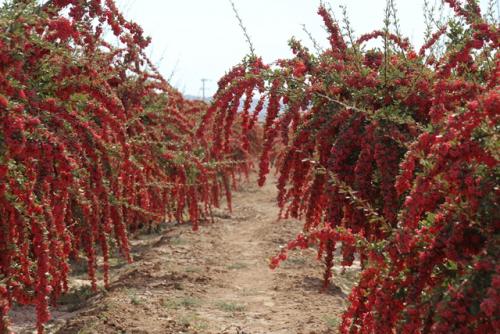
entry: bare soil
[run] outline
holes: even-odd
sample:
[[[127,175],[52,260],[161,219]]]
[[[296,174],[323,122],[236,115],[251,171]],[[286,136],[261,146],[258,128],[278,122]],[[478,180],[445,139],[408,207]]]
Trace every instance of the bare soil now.
[[[84,268],[74,270],[71,290],[52,311],[53,319],[47,326],[47,332],[60,334],[83,333],[221,333],[234,334],[289,333],[306,334],[335,333],[352,283],[357,273],[357,268],[335,268],[333,283],[327,291],[322,291],[322,265],[316,261],[315,250],[296,252],[275,271],[269,270],[269,259],[301,230],[301,222],[294,220],[277,220],[278,210],[275,201],[277,195],[273,178],[263,188],[257,187],[254,179],[242,184],[233,197],[233,213],[221,209],[215,212],[215,224],[204,224],[197,233],[187,225],[171,226],[159,233],[137,235],[132,242],[135,261],[130,266],[118,261],[113,264],[111,289],[95,293],[90,290]],[[33,333],[34,309],[26,307],[17,307],[12,311],[13,329],[16,333]]]

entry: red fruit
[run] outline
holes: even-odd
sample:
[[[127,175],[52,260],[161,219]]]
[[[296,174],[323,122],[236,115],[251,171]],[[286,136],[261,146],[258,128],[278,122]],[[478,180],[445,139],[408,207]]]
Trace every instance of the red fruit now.
[[[295,64],[293,74],[297,77],[301,77],[306,73],[307,69],[306,65],[301,61],[300,61]]]
[[[9,100],[8,102],[7,98],[0,94],[0,106],[4,108],[7,108],[9,103]]]
[[[19,90],[19,91],[18,93],[20,98],[24,100],[26,99],[26,94],[24,90]]]

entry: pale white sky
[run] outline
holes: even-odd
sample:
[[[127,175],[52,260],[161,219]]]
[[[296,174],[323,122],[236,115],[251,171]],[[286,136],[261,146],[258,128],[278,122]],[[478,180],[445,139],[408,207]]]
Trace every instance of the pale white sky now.
[[[248,52],[248,47],[228,0],[115,0],[126,16],[143,26],[146,34],[152,37],[151,58],[159,67],[164,76],[169,77],[173,73],[171,83],[184,93],[201,96],[201,78],[207,78],[207,96],[215,93],[217,80],[232,66],[238,63]],[[320,0],[233,0],[250,35],[257,54],[262,56],[268,62],[291,55],[287,43],[291,36],[295,36],[311,47],[309,39],[302,29],[303,23],[317,40],[325,46],[326,37],[321,18],[316,14]],[[337,18],[341,18],[341,11],[338,6],[343,5],[347,6],[351,24],[357,35],[381,28],[383,20],[385,0],[325,0],[332,8]],[[402,32],[418,45],[422,42],[424,29],[423,0],[396,0]],[[488,0],[481,0],[484,9]],[[440,0],[429,0],[430,4]]]
[[[201,78],[207,78],[207,96],[215,93],[217,80],[232,66],[238,63],[248,52],[248,47],[228,0],[116,0],[126,17],[139,23],[153,40],[150,55],[153,61],[158,64],[162,73],[168,78],[173,72],[171,83],[186,94],[201,95]],[[326,45],[326,36],[321,18],[316,14],[320,0],[233,0],[252,40],[257,54],[262,56],[268,62],[291,55],[287,42],[293,36],[303,40],[305,45],[312,46],[302,28],[303,23],[320,44]],[[347,5],[351,24],[358,35],[382,27],[385,0],[332,0],[325,2],[330,4],[337,18],[341,18],[341,11],[338,5]],[[423,0],[396,0],[403,33],[418,43],[421,39],[424,28],[422,12]]]

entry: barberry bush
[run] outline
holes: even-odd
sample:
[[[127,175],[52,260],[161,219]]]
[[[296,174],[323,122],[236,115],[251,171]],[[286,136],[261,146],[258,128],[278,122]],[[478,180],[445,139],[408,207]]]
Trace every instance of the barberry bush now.
[[[276,162],[279,176],[277,201],[283,217],[303,218],[305,223],[301,234],[271,260],[271,268],[286,258],[289,250],[315,246],[325,266],[325,286],[332,278],[332,267],[337,262],[343,266],[351,266],[358,258],[361,266],[360,277],[349,297],[350,304],[344,314],[340,328],[341,333],[495,333],[500,327],[499,200],[499,75],[500,67],[498,22],[482,12],[475,0],[469,0],[464,4],[454,0],[445,0],[453,15],[433,31],[429,30],[425,44],[418,50],[399,32],[394,3],[388,0],[384,28],[356,38],[346,17],[340,24],[323,5],[318,9],[328,32],[328,48],[313,53],[294,38],[289,42],[294,56],[268,65],[252,54],[228,73],[221,81],[213,103],[205,117],[223,125],[214,130],[216,152],[227,150],[234,131],[232,124],[241,102],[244,106],[241,146],[247,145],[245,137],[262,108],[266,105],[266,117],[263,127],[263,148],[260,158],[259,185],[263,184],[270,169],[271,154],[278,143],[284,150]],[[261,98],[256,108],[250,111],[245,100],[255,95]]]
[[[245,155],[229,152],[225,160],[216,159],[212,152],[212,134],[208,131],[196,131],[208,106],[203,102],[186,100],[163,78],[143,52],[150,42],[138,25],[125,19],[111,0],[51,0],[43,3],[33,0],[4,1],[0,14],[0,333],[8,333],[8,313],[13,303],[36,305],[38,333],[43,332],[43,324],[50,319],[49,304],[55,304],[59,296],[67,290],[71,259],[86,258],[89,276],[93,286],[97,287],[96,270],[101,262],[105,287],[109,284],[109,259],[114,248],[131,262],[128,233],[144,226],[155,226],[165,221],[191,222],[195,230],[200,220],[208,218],[212,207],[219,205],[219,199],[225,192],[230,200],[230,188],[235,171],[245,170],[247,164],[230,160],[235,154],[241,161]]]

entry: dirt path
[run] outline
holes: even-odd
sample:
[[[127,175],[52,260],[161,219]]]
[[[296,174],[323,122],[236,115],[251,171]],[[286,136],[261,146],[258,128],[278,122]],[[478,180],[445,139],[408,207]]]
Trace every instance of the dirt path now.
[[[278,212],[275,203],[275,186],[272,179],[264,188],[257,188],[254,181],[243,185],[235,194],[232,214],[224,210],[215,211],[216,223],[201,227],[200,232],[192,232],[188,226],[176,226],[155,235],[140,235],[132,242],[136,262],[125,266],[120,262],[115,263],[112,289],[94,294],[89,291],[83,270],[73,279],[76,287],[62,300],[62,304],[54,311],[55,319],[51,322],[49,332],[58,333],[243,333],[247,334],[268,333],[334,333],[339,320],[339,314],[345,306],[346,296],[356,271],[348,269],[343,275],[336,267],[335,285],[325,292],[321,292],[321,266],[314,261],[315,253],[311,250],[296,253],[277,270],[271,271],[268,266],[269,257],[277,253],[279,247],[295,236],[301,227],[300,222],[292,220],[276,222]],[[30,333],[31,321],[26,308],[17,308],[13,315],[16,332]]]

